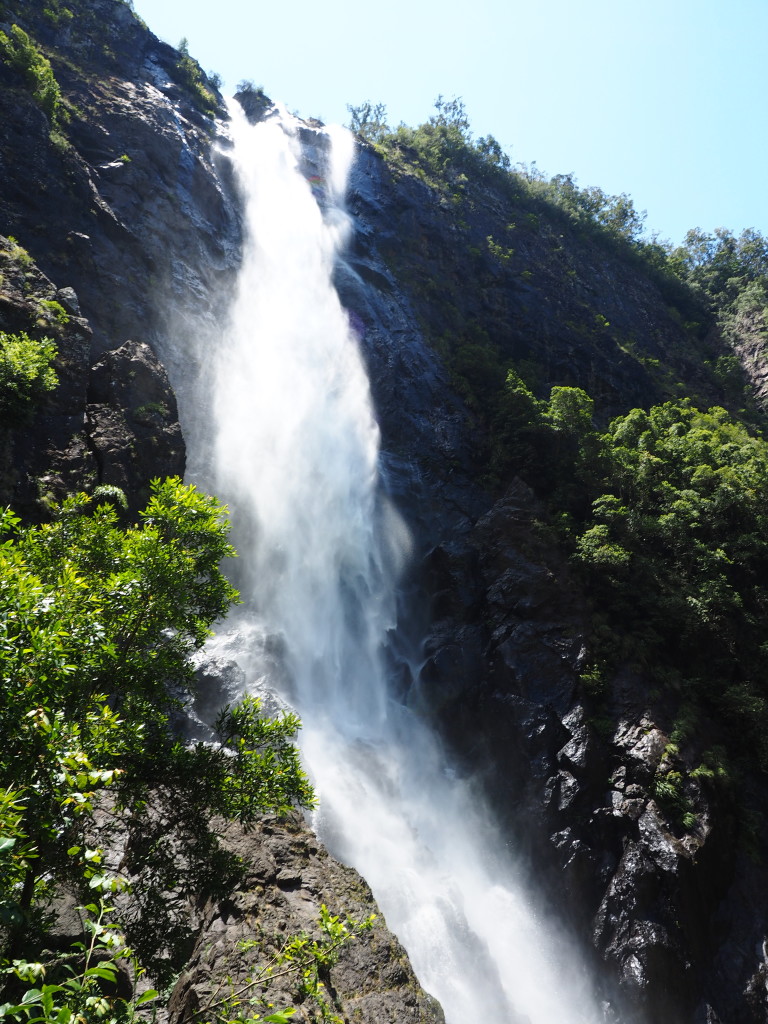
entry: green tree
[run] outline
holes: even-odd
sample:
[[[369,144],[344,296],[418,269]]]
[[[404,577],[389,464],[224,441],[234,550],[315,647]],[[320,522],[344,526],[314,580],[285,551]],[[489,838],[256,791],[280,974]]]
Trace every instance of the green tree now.
[[[611,654],[637,663],[660,682],[671,681],[694,702],[723,717],[744,748],[752,750],[768,769],[767,710],[768,649],[763,639],[768,598],[768,442],[750,432],[723,409],[698,410],[688,401],[666,403],[647,412],[637,409],[615,420],[602,438],[602,494],[594,502],[577,542],[577,558],[586,571],[600,619],[610,624],[613,638],[624,638]]]
[[[234,553],[227,539],[228,524],[220,503],[175,479],[152,483],[152,496],[139,525],[123,528],[113,506],[80,494],[65,501],[48,524],[23,529],[9,512],[0,524],[6,539],[0,548],[0,789],[5,801],[6,845],[0,844],[0,901],[7,957],[30,956],[44,943],[47,908],[58,885],[88,883],[80,851],[93,845],[91,812],[107,786],[122,811],[122,826],[132,837],[132,873],[146,879],[145,921],[122,922],[135,931],[135,947],[150,960],[167,943],[174,919],[163,905],[163,891],[172,899],[197,885],[214,883],[217,869],[232,871],[217,855],[218,844],[209,819],[217,814],[247,822],[267,808],[281,813],[295,804],[310,805],[313,796],[292,741],[300,724],[294,716],[265,720],[252,699],[224,712],[217,726],[219,745],[185,743],[173,733],[173,715],[193,686],[192,654],[205,642],[212,624],[237,598],[219,565]],[[155,813],[147,817],[143,808],[151,797]]]
[[[580,388],[555,386],[551,389],[546,418],[552,425],[554,430],[580,439],[591,431],[594,406],[593,400]]]
[[[552,178],[546,188],[553,200],[576,219],[593,223],[605,228],[611,235],[633,242],[638,240],[643,230],[646,214],[637,212],[631,198],[625,193],[609,196],[596,186],[583,188],[579,187],[573,174],[559,174]]]
[[[51,364],[56,356],[56,346],[48,337],[39,341],[29,338],[26,333],[12,334],[0,332],[0,427],[14,427],[22,425],[31,419],[38,404],[46,394],[54,390],[58,383],[58,377]]]
[[[176,76],[179,83],[188,93],[199,110],[209,116],[215,116],[217,112],[217,99],[209,85],[211,84],[198,62],[189,54],[187,38],[182,38],[177,46],[179,58],[175,65]]]
[[[387,121],[386,106],[380,103],[372,104],[369,100],[357,106],[346,105],[350,116],[349,129],[370,143],[380,142],[390,131]]]

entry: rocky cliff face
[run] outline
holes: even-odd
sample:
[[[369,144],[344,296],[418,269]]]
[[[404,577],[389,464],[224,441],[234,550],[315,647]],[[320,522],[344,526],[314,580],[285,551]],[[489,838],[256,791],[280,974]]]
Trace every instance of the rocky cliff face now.
[[[214,90],[205,104],[180,62],[182,55],[156,38],[121,0],[86,0],[68,5],[75,17],[65,23],[47,16],[36,2],[21,2],[0,11],[2,25],[18,24],[47,54],[62,93],[61,131],[54,130],[21,76],[0,63],[0,181],[0,221],[6,234],[17,238],[43,272],[60,285],[73,288],[91,329],[91,356],[95,358],[130,339],[144,342],[161,357],[176,387],[178,379],[195,380],[194,367],[175,365],[176,348],[169,340],[184,322],[190,334],[210,333],[240,256],[240,227],[236,200],[227,181],[227,161],[220,161],[218,123],[210,114],[226,115],[222,102]]]
[[[717,340],[693,336],[655,282],[620,255],[552,217],[512,208],[487,185],[449,196],[365,147],[359,153],[348,199],[356,230],[346,263],[337,270],[338,289],[360,332],[382,429],[386,480],[416,534],[418,558],[403,598],[412,636],[425,637],[420,675],[403,674],[404,697],[432,715],[463,770],[479,773],[500,822],[526,853],[547,899],[602,971],[606,1002],[623,1023],[662,1020],[682,1024],[763,1024],[767,1015],[765,826],[754,824],[752,852],[739,845],[732,807],[703,781],[689,783],[696,824],[685,830],[655,799],[653,781],[668,751],[671,716],[641,676],[626,672],[611,680],[608,698],[598,709],[578,681],[585,654],[585,599],[558,550],[534,527],[544,513],[525,480],[507,480],[501,497],[486,490],[484,425],[456,374],[456,344],[493,341],[498,362],[531,364],[541,385],[568,384],[587,388],[607,416],[675,395],[679,385],[707,401],[723,399],[707,366]],[[153,351],[158,352],[173,381],[190,380],[181,424],[189,437],[205,371],[205,347],[176,345],[180,334],[215,336],[239,258],[240,219],[218,128],[179,69],[180,55],[154,38],[121,0],[79,0],[72,24],[54,24],[32,1],[0,4],[0,23],[18,23],[46,50],[71,115],[61,138],[17,74],[0,66],[0,230],[19,241],[1,243],[0,329],[54,337],[61,385],[29,427],[5,433],[0,454],[1,497],[34,518],[52,497],[98,483],[118,484],[138,507],[149,478],[182,471],[184,458],[173,393]],[[196,953],[174,999],[173,1014],[186,1020],[231,940],[292,915],[299,927],[343,874],[306,835],[269,829],[250,852],[249,883],[228,902],[201,908]],[[335,984],[348,1014],[363,1020],[437,1020],[440,1016],[416,988],[392,937],[376,933]],[[364,904],[360,883],[345,876],[335,906]],[[464,381],[484,370],[477,347],[462,370]],[[695,745],[678,755],[693,764]]]
[[[54,366],[60,383],[40,406],[31,421],[2,429],[2,469],[0,477],[0,500],[11,505],[29,521],[41,518],[49,504],[76,490],[90,490],[99,485],[119,486],[128,496],[132,510],[145,506],[149,494],[149,481],[156,476],[184,475],[185,453],[176,411],[176,401],[164,370],[147,344],[129,341],[106,353],[91,370],[92,331],[72,288],[59,289],[39,271],[29,254],[18,244],[0,236],[0,332],[50,338],[58,348]]]
[[[322,905],[332,913],[361,922],[377,910],[367,886],[357,873],[334,860],[300,821],[278,822],[266,820],[249,833],[231,825],[224,837],[224,848],[239,857],[245,866],[244,879],[228,900],[210,901],[200,909],[198,939],[186,970],[177,983],[168,1006],[169,1021],[179,1024],[192,1020],[221,989],[222,978],[232,977],[236,989],[247,983],[249,958],[241,954],[238,945],[245,941],[259,941],[258,963],[268,963],[290,936],[301,933],[321,937],[318,926]],[[372,1021],[383,1024],[443,1024],[444,1018],[438,1004],[423,992],[416,981],[404,950],[378,919],[370,931],[364,931],[341,950],[339,959],[323,979],[333,1012],[345,1020]],[[296,980],[289,975],[270,987],[269,997],[274,1006],[296,1004]],[[297,1020],[311,1019],[299,1007]]]
[[[31,262],[73,298],[72,316],[88,328],[77,351],[76,387],[87,390],[90,362],[130,340],[161,353],[166,336],[169,307],[197,322],[210,318],[220,290],[214,285],[237,261],[239,231],[235,204],[225,194],[214,168],[216,145],[214,120],[204,115],[178,68],[180,54],[154,37],[121,0],[69,5],[75,16],[69,21],[33,2],[2,6],[0,17],[5,31],[18,24],[48,56],[61,91],[60,132],[39,106],[24,76],[0,63],[0,182],[0,221],[5,234],[18,240]],[[91,476],[104,482],[128,482],[129,476],[115,463],[116,432],[123,428],[106,414],[117,374],[115,357],[110,357],[95,376],[92,421]],[[177,418],[174,399],[151,385],[143,395],[139,384],[128,398],[139,411],[138,438],[162,421],[169,427]],[[183,468],[178,439],[168,441],[177,455],[165,453],[152,463],[153,442],[135,449],[129,460],[145,485],[152,476]],[[136,348],[122,357],[133,363],[154,357]]]
[[[531,364],[543,390],[552,384],[581,386],[598,398],[604,416],[665,400],[685,390],[704,403],[724,402],[708,363],[717,353],[717,334],[697,338],[683,329],[680,315],[642,269],[555,219],[532,219],[481,186],[457,204],[417,177],[393,170],[369,149],[362,150],[353,176],[350,201],[357,228],[347,268],[340,275],[340,294],[359,318],[387,451],[407,517],[419,532],[423,554],[418,600],[432,600],[421,673],[411,683],[408,699],[429,711],[465,769],[480,772],[497,816],[530,860],[532,875],[551,895],[542,897],[594,954],[595,969],[603,978],[607,1014],[625,1022],[757,1022],[766,1020],[766,916],[746,893],[766,894],[765,827],[757,821],[749,856],[730,801],[704,781],[688,781],[686,792],[696,823],[687,829],[655,796],[657,776],[670,766],[673,715],[642,675],[626,669],[610,681],[608,698],[595,703],[578,678],[586,656],[588,599],[540,525],[547,515],[523,480],[513,479],[496,501],[482,490],[483,418],[463,404],[436,350],[446,353],[445,335],[489,337],[508,364]],[[679,752],[677,765],[691,769],[717,725]],[[511,244],[501,265],[485,242],[505,226]]]

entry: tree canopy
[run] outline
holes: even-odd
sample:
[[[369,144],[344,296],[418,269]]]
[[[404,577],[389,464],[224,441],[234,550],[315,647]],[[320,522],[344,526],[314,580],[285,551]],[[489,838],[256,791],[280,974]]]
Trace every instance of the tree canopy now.
[[[135,896],[142,912],[120,922],[120,929],[157,976],[174,969],[173,958],[163,967],[169,944],[185,948],[170,904],[196,885],[226,881],[234,866],[216,858],[218,848],[210,817],[217,814],[247,822],[265,810],[283,812],[295,805],[310,805],[314,798],[292,742],[300,723],[292,714],[273,720],[262,718],[255,700],[224,711],[217,726],[218,743],[187,743],[173,731],[174,713],[194,687],[191,655],[204,644],[212,625],[238,597],[219,566],[235,553],[228,542],[226,512],[216,500],[175,479],[152,483],[152,497],[138,524],[124,526],[114,504],[81,494],[65,500],[47,524],[24,528],[10,512],[2,516],[0,555],[0,882],[0,936],[10,973],[5,992],[11,996],[22,975],[11,964],[39,960],[45,941],[50,903],[64,885],[93,894],[118,889],[125,881],[98,868],[102,857],[93,815],[110,791],[133,851],[131,873],[144,881]]]

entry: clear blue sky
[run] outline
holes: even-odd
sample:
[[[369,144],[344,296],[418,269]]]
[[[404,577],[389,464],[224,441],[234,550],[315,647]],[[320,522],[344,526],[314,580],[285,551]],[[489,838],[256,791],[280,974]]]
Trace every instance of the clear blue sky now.
[[[390,124],[417,124],[429,118],[437,95],[462,97],[475,135],[493,134],[507,149],[513,162],[536,162],[548,175],[573,172],[581,186],[597,185],[610,194],[628,192],[638,209],[648,211],[647,228],[676,243],[689,227],[756,228],[768,235],[768,0],[444,0],[355,0],[134,0],[135,8],[157,35],[174,45],[186,36],[191,52],[207,71],[218,71],[230,94],[241,79],[249,79],[299,114],[337,123],[347,120],[346,104],[369,100],[386,104]]]

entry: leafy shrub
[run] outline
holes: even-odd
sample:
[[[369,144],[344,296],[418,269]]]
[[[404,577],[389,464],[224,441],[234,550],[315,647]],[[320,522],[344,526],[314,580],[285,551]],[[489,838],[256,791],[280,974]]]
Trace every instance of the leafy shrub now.
[[[700,708],[725,723],[732,755],[748,754],[768,771],[768,647],[764,641],[764,619],[768,596],[768,443],[717,407],[701,412],[687,400],[656,406],[648,412],[638,409],[614,420],[589,457],[583,445],[578,459],[592,463],[592,505],[576,532],[576,559],[584,571],[597,616],[608,629],[594,639],[599,653],[613,661],[632,661],[664,689],[671,687],[695,709]]]
[[[251,95],[264,96],[264,91],[262,86],[257,86],[252,80],[246,79],[241,79],[237,85],[237,92]]]
[[[57,387],[58,378],[51,364],[56,357],[56,347],[50,339],[35,340],[22,333],[16,335],[0,332],[0,426],[8,428],[20,426],[29,421],[42,398]]]
[[[390,131],[389,127],[386,121],[386,108],[382,103],[375,104],[367,101],[358,106],[346,105],[350,116],[348,128],[370,143],[376,143],[382,141]]]
[[[179,44],[178,49],[180,55],[175,67],[179,82],[190,95],[198,108],[204,113],[213,117],[217,111],[217,102],[214,93],[207,87],[205,75],[197,61],[189,55],[187,39],[182,39]]]
[[[60,29],[69,25],[72,21],[74,16],[72,11],[61,4],[60,0],[48,0],[43,10],[43,17],[55,28]]]
[[[24,269],[28,269],[34,266],[34,260],[28,251],[18,243],[17,239],[9,235],[7,240],[9,244],[8,255],[12,261],[17,263]]]
[[[79,495],[64,501],[49,524],[23,529],[9,512],[0,518],[0,530],[7,538],[0,548],[0,819],[7,840],[0,843],[0,937],[7,959],[4,974],[14,974],[8,962],[21,958],[38,960],[46,942],[46,907],[61,881],[108,894],[125,881],[94,869],[92,813],[104,789],[110,787],[130,837],[133,873],[142,879],[133,898],[145,912],[119,922],[138,954],[164,980],[176,969],[186,936],[172,915],[173,904],[190,892],[226,883],[234,868],[219,849],[209,822],[217,814],[247,822],[266,808],[281,813],[295,804],[310,806],[313,796],[292,741],[299,724],[294,715],[266,721],[252,699],[223,713],[217,727],[220,744],[184,744],[172,732],[173,713],[194,679],[190,657],[205,641],[210,626],[237,597],[220,570],[221,560],[232,554],[222,507],[213,499],[174,479],[152,484],[152,498],[137,527],[122,529],[112,505]],[[161,953],[170,945],[177,957],[165,965]],[[152,791],[155,813],[146,815],[146,800]]]
[[[40,306],[56,319],[55,320],[64,327],[70,320],[70,316],[59,302],[55,300],[40,300]]]
[[[25,32],[15,24],[10,28],[10,36],[0,29],[0,56],[7,65],[21,76],[36,102],[46,114],[54,126],[57,122],[61,105],[61,93],[49,61]]]

